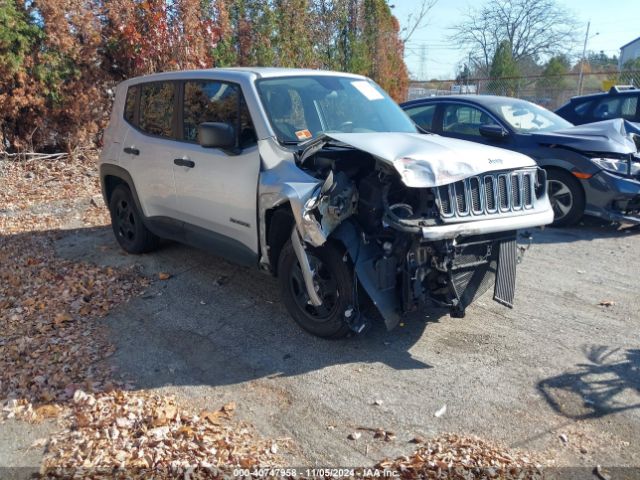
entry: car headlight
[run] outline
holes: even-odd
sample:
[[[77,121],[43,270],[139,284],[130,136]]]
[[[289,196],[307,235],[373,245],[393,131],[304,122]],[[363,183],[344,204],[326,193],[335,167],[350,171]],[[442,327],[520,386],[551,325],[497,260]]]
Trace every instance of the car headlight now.
[[[621,175],[629,175],[630,163],[628,159],[601,158],[600,158],[592,158],[591,160],[597,165],[601,168],[610,172],[615,173]]]

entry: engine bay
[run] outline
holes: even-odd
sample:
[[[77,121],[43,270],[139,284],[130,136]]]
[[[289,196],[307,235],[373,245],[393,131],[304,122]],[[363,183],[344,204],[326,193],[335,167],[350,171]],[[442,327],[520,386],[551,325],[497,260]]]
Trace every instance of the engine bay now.
[[[503,286],[494,292],[495,300],[511,308],[513,301],[517,255],[516,231],[432,241],[425,240],[421,233],[423,228],[442,223],[436,189],[407,187],[395,170],[366,152],[339,145],[326,145],[302,159],[298,166],[322,182],[316,194],[306,202],[303,214],[305,234],[302,240],[317,248],[334,237],[346,246],[360,284],[384,318],[388,328],[395,326],[403,315],[426,308],[447,308],[452,316],[463,317],[466,307],[495,284]],[[366,320],[362,315],[351,317],[352,328],[357,331],[363,327]],[[495,282],[499,269],[504,282]]]

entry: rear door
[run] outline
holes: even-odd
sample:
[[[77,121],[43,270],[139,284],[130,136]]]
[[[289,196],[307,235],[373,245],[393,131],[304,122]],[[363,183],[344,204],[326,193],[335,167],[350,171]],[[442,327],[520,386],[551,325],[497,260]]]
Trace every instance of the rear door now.
[[[236,253],[258,252],[257,207],[257,189],[260,170],[260,162],[255,131],[239,85],[232,83],[214,80],[186,80],[180,84],[181,97],[179,114],[180,142],[175,144],[171,150],[162,153],[166,161],[171,161],[176,185],[177,205],[181,218],[186,222],[185,230],[195,235],[210,235],[210,243],[218,243],[221,254],[228,257],[237,257]],[[226,151],[219,149],[201,147],[197,142],[198,125],[204,122],[222,122],[234,126],[237,148]]]
[[[120,161],[131,174],[145,216],[157,219],[176,218],[177,212],[173,166],[172,162],[167,160],[164,152],[180,144],[175,140],[177,115],[176,107],[177,97],[177,83],[170,81],[144,83],[133,87],[138,97],[134,108],[130,97],[125,109],[125,118],[130,125],[124,140]]]

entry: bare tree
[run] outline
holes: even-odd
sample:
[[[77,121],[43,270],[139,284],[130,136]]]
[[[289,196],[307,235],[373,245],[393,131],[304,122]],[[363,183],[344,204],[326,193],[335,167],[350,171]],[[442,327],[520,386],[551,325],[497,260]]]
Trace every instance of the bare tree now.
[[[511,45],[513,57],[517,62],[536,61],[541,57],[567,53],[574,47],[576,26],[574,19],[570,12],[561,6],[554,0],[492,0],[481,8],[471,8],[460,23],[453,27],[452,40],[470,49],[475,69],[487,72],[497,48],[504,41],[508,41]]]
[[[419,8],[414,12],[409,14],[406,19],[405,26],[401,29],[402,40],[404,43],[408,42],[415,32],[425,27],[428,21],[428,15],[431,10],[436,4],[438,0],[422,0]],[[391,5],[392,9],[395,5]]]

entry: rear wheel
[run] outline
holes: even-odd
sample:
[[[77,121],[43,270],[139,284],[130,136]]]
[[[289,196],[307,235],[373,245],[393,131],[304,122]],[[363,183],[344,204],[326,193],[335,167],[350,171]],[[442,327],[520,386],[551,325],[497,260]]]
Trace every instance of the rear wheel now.
[[[329,242],[320,248],[307,248],[307,254],[311,267],[317,292],[322,301],[322,306],[314,306],[310,303],[301,268],[292,246],[290,239],[284,246],[279,258],[278,267],[278,275],[283,302],[293,319],[305,330],[319,337],[335,339],[346,336],[351,331],[344,314],[354,307],[353,273],[348,263],[343,260],[343,254],[338,246]]]
[[[566,226],[574,224],[580,220],[584,213],[585,203],[584,193],[581,186],[576,178],[568,172],[565,171],[552,169],[547,172],[548,192],[549,197],[554,213],[554,219],[553,226]]]
[[[112,193],[109,205],[112,226],[114,234],[119,244],[126,252],[134,254],[146,253],[155,250],[159,242],[159,238],[149,231],[143,223],[141,214],[138,210],[133,199],[131,192],[127,186],[123,185],[117,185]]]

